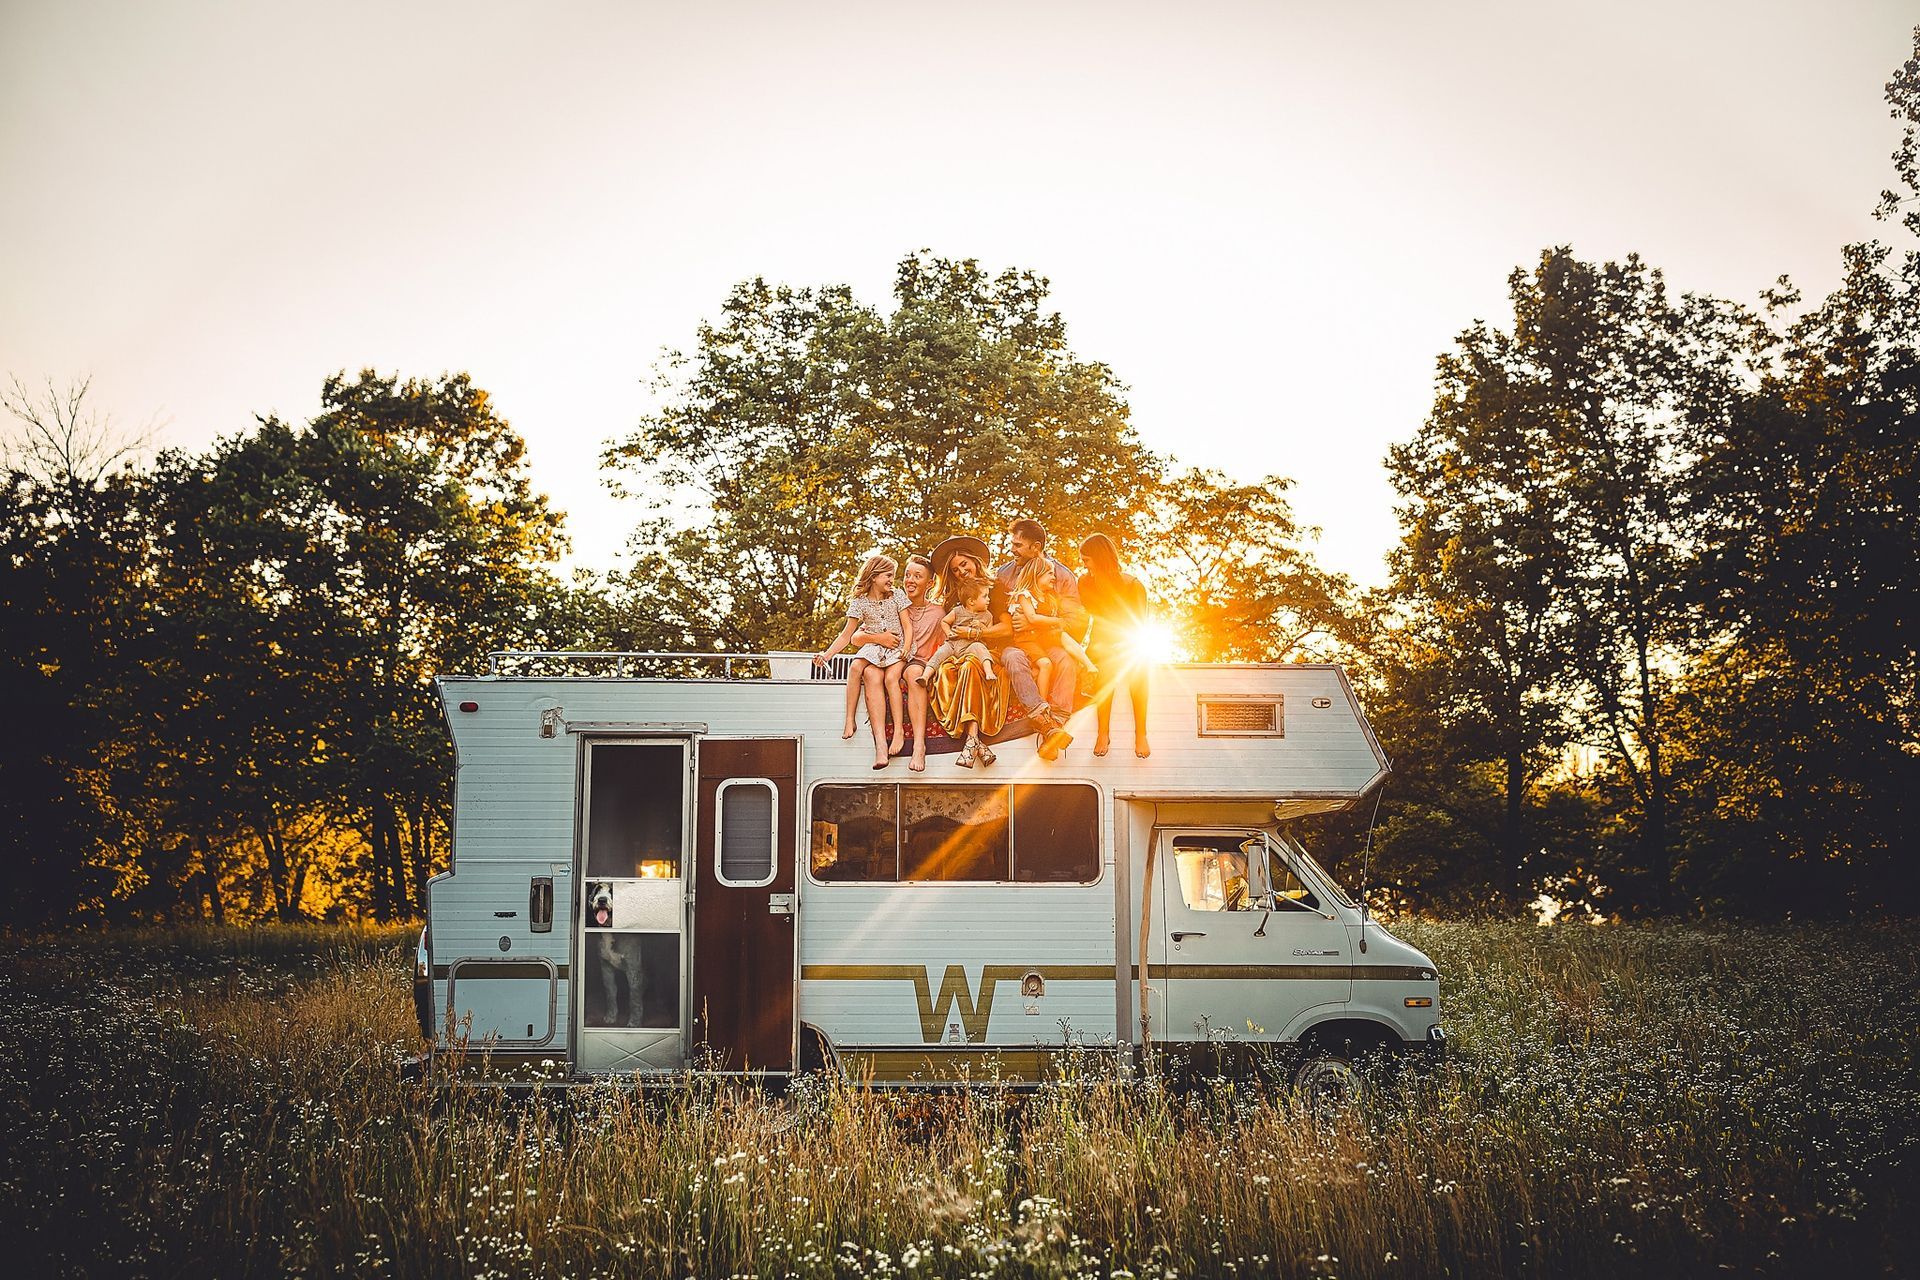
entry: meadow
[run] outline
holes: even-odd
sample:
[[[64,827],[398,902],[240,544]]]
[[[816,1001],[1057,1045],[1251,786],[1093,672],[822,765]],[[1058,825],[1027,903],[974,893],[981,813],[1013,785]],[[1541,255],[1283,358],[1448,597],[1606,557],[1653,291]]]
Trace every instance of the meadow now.
[[[0,1254],[10,1274],[150,1276],[1326,1276],[1911,1275],[1920,1270],[1920,1080],[1914,1048],[1920,1025],[1920,927],[1912,923],[1772,927],[1404,922],[1396,927],[1437,959],[1454,1053],[1442,1069],[1381,1088],[1360,1108],[1318,1116],[1266,1091],[1223,1083],[1182,1091],[1116,1078],[1097,1061],[1032,1097],[987,1090],[929,1101],[810,1079],[782,1097],[709,1084],[644,1098],[606,1086],[518,1102],[477,1090],[429,1096],[394,1069],[418,1044],[408,995],[407,934],[324,929],[142,931],[0,942]]]

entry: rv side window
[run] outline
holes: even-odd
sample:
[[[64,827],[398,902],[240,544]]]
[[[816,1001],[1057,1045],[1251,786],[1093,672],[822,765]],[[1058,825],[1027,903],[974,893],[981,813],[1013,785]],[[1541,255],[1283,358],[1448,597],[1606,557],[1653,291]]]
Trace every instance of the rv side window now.
[[[1014,785],[1013,858],[1015,880],[1028,883],[1085,883],[1099,879],[1101,864],[1098,791],[1086,785]]]
[[[719,784],[716,824],[717,877],[722,884],[739,887],[760,887],[771,883],[775,876],[775,835],[777,827],[777,801],[774,783],[765,779],[729,779]]]
[[[822,785],[813,790],[810,865],[815,879],[828,882],[893,881],[898,879],[897,788],[890,784],[867,785]]]
[[[1173,854],[1185,903],[1190,909],[1200,911],[1244,911],[1252,908],[1252,889],[1248,881],[1248,860],[1243,845],[1245,834],[1177,835],[1173,841]]]
[[[1333,897],[1346,907],[1357,909],[1358,904],[1342,886],[1317,860],[1313,858],[1299,841],[1289,836],[1282,835],[1279,841],[1289,857],[1309,869],[1330,892]]]
[[[1270,884],[1274,892],[1275,905],[1295,904],[1316,911],[1320,911],[1320,904],[1316,896],[1305,885],[1281,850],[1268,846]]]
[[[817,881],[863,882],[1089,884],[1101,875],[1099,792],[1089,784],[974,785],[824,784],[812,790],[810,870]]]
[[[914,786],[901,788],[901,879],[913,881],[1001,881],[1010,879],[1010,829],[1007,787]]]
[[[587,834],[586,875],[595,878],[679,878],[685,753],[679,745],[608,743],[590,747],[588,788],[589,826]]]

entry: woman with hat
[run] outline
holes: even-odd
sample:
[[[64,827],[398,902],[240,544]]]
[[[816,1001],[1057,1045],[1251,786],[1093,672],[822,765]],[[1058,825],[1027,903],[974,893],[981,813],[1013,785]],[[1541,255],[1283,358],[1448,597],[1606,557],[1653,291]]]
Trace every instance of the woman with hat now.
[[[962,654],[946,661],[930,674],[926,685],[929,709],[944,731],[964,745],[955,762],[961,767],[993,764],[995,755],[985,741],[1004,729],[1007,709],[1006,681],[988,679],[979,659]],[[977,538],[962,535],[946,539],[933,549],[930,559],[934,574],[941,582],[941,599],[948,604],[961,598],[962,584],[968,581],[991,581],[984,569],[989,557],[985,544]],[[949,638],[976,641],[981,636],[960,634]]]

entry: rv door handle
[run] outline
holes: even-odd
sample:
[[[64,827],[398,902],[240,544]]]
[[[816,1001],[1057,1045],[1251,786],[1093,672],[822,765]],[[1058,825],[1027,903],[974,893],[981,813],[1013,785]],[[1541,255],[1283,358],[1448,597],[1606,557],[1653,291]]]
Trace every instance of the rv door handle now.
[[[550,932],[552,928],[553,908],[553,882],[551,876],[533,878],[530,885],[529,904],[530,932]]]
[[[1203,937],[1207,935],[1202,931],[1175,931],[1171,935],[1172,940],[1177,943],[1189,937]]]

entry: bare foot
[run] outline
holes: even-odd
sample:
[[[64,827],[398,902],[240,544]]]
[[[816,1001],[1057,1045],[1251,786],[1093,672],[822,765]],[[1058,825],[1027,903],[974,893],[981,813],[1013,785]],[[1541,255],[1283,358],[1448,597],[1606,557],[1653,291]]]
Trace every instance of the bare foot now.
[[[857,725],[852,721],[847,721],[843,727],[843,731],[842,735],[843,740],[853,738],[857,731]]]
[[[897,756],[903,753],[906,749],[907,743],[904,737],[892,739],[889,745],[888,752],[889,756]]]
[[[1144,759],[1149,757],[1151,753],[1149,744],[1144,738],[1136,739],[1134,750],[1136,757]]]
[[[890,763],[891,757],[883,756],[874,761],[872,768],[876,770],[882,770],[888,767]]]
[[[912,757],[909,766],[910,771],[921,772],[926,769],[926,759],[924,751],[916,751]]]
[[[1093,755],[1097,757],[1104,757],[1110,749],[1110,737],[1104,734],[1097,736],[1093,751]]]

